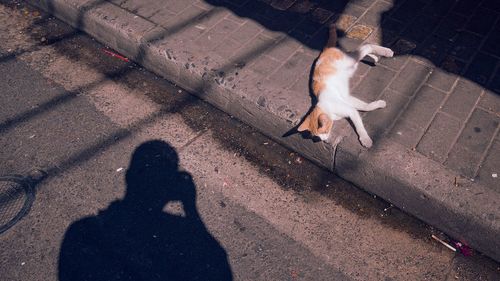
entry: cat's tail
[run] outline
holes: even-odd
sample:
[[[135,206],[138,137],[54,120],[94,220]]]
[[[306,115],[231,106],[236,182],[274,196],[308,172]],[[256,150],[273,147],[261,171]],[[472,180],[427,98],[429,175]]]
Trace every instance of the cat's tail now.
[[[329,38],[327,43],[325,47],[326,48],[332,48],[336,47],[337,41],[337,32],[336,27],[334,23],[331,23],[329,27]]]

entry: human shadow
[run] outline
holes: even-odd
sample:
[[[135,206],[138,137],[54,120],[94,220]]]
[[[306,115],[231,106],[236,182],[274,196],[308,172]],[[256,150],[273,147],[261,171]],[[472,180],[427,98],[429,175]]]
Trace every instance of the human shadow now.
[[[95,216],[87,217],[73,223],[66,231],[59,256],[59,281],[97,280],[232,280],[232,274],[225,250],[207,230],[196,208],[196,188],[189,173],[178,170],[178,155],[170,145],[162,141],[156,140],[143,143],[134,152],[126,176],[127,190],[124,198],[111,203],[107,209],[101,211]],[[175,211],[164,212],[165,205],[179,201],[183,206]]]

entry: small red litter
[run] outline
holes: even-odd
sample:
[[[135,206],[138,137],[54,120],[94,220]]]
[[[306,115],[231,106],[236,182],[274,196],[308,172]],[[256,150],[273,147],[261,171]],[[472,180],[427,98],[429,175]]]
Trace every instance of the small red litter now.
[[[125,62],[129,62],[130,60],[127,58],[119,54],[109,50],[110,49],[102,48],[102,51],[106,54],[112,57],[118,58],[119,59]]]
[[[468,246],[460,242],[455,242],[454,244],[457,250],[465,256],[472,256],[473,254],[473,249]]]

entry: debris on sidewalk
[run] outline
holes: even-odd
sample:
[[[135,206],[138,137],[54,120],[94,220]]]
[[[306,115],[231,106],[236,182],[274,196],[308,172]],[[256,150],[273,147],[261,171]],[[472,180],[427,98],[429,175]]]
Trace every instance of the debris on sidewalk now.
[[[123,56],[108,49],[104,48],[102,48],[102,51],[106,54],[112,57],[114,57],[119,59],[125,62],[129,62],[130,60],[127,58]]]
[[[389,204],[391,205],[389,206],[385,208],[384,207],[384,212],[387,212],[393,208],[395,206],[393,204]]]
[[[454,252],[458,251],[455,249],[457,248],[455,248],[449,244],[439,238],[433,234],[434,235],[431,235],[432,238],[448,248]]]
[[[454,244],[457,250],[465,256],[472,256],[473,251],[472,248],[471,248],[464,244],[460,242],[455,242]]]
[[[473,254],[473,249],[461,242],[457,241],[450,242],[454,245],[453,246],[443,240],[439,238],[433,234],[434,235],[431,235],[432,238],[437,241],[451,250],[455,252],[458,252],[467,257],[468,256],[472,256]]]

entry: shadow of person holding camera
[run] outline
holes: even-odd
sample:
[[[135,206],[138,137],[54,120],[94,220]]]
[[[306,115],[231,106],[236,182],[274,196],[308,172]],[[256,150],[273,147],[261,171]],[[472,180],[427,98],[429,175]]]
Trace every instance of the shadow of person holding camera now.
[[[190,174],[178,170],[178,155],[172,147],[163,141],[154,140],[142,144],[134,152],[126,176],[127,188],[125,197],[110,204],[108,208],[102,211],[96,216],[84,218],[72,224],[66,232],[61,248],[59,260],[59,281],[70,280],[74,281],[85,280],[101,281],[118,280],[232,280],[232,274],[225,250],[207,230],[196,209],[196,189]],[[164,212],[165,206],[176,202],[182,204],[175,213]]]

